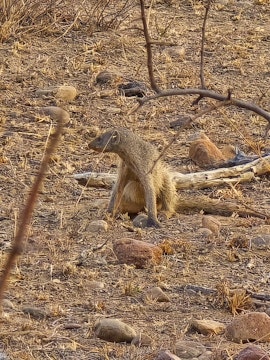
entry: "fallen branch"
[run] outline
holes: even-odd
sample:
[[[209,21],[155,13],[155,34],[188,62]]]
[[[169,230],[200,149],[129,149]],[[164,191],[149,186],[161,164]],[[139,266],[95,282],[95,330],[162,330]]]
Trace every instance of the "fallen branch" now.
[[[240,165],[229,168],[223,168],[207,171],[194,173],[184,174],[177,172],[173,172],[173,177],[177,189],[201,189],[221,185],[241,183],[252,181],[256,177],[270,172],[270,155],[257,159],[244,165]],[[89,172],[86,173],[76,174],[73,177],[82,185],[86,185],[90,187],[98,187],[111,188],[116,179],[116,174]]]
[[[270,155],[263,158],[257,159],[249,163],[243,165],[239,165],[231,168],[224,168],[202,172],[186,174],[182,174],[177,172],[173,173],[173,177],[177,189],[199,189],[222,185],[233,184],[253,181],[256,177],[270,172]],[[247,208],[247,206],[230,201],[221,201],[218,199],[211,199],[206,196],[193,197],[189,194],[187,195],[181,192],[179,195],[179,200],[177,206],[177,210],[181,212],[196,210],[202,210],[206,213],[211,214],[218,214],[222,216],[230,216],[235,213],[242,217],[252,216],[262,218],[267,218],[270,216],[265,212]],[[87,172],[89,173],[75,174],[74,177],[81,185],[91,187],[96,187],[111,188],[116,180],[117,174]]]

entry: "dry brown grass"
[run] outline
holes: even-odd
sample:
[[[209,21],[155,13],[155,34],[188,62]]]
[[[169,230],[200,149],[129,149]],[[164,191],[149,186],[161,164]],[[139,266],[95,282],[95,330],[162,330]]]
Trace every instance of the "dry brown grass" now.
[[[55,158],[51,163],[29,231],[24,252],[12,273],[6,297],[14,307],[5,304],[1,318],[0,348],[13,360],[77,359],[88,360],[152,360],[160,347],[173,350],[176,339],[184,338],[202,342],[226,358],[239,351],[241,345],[229,343],[223,336],[207,338],[199,334],[185,333],[191,319],[209,318],[227,323],[234,317],[226,304],[222,309],[205,296],[189,292],[181,293],[176,290],[186,284],[213,288],[224,279],[238,288],[246,288],[259,293],[269,293],[268,273],[269,251],[257,250],[253,268],[247,266],[255,251],[233,242],[234,249],[227,249],[233,239],[250,239],[255,236],[270,233],[269,225],[260,219],[219,218],[222,225],[219,243],[208,244],[197,232],[201,225],[201,214],[177,214],[163,224],[162,229],[130,232],[131,223],[125,218],[109,221],[109,231],[101,234],[91,233],[88,228],[89,221],[104,218],[104,209],[96,206],[98,200],[108,201],[109,189],[82,189],[72,177],[74,173],[93,170],[114,172],[117,160],[113,155],[100,156],[90,153],[87,144],[93,136],[93,128],[103,130],[115,126],[127,126],[162,149],[175,133],[168,124],[182,114],[188,115],[196,113],[197,109],[190,106],[192,99],[179,97],[158,100],[141,108],[136,114],[130,111],[137,106],[136,99],[120,97],[115,86],[104,89],[112,91],[108,97],[102,97],[102,89],[95,84],[95,76],[102,70],[108,69],[148,84],[144,43],[137,5],[119,24],[118,28],[95,32],[80,18],[91,14],[78,13],[81,1],[76,3],[60,2],[55,19],[44,17],[44,32],[29,31],[42,28],[31,23],[31,10],[28,25],[17,20],[1,36],[2,41],[0,53],[2,59],[0,87],[1,91],[0,113],[2,126],[0,156],[1,205],[0,210],[0,263],[2,267],[14,235],[19,211],[23,205],[41,161],[51,121],[36,115],[40,107],[57,103],[54,98],[38,98],[35,93],[37,89],[60,84],[74,85],[79,91],[79,97],[71,103],[61,104],[71,113],[71,121],[66,127]],[[269,105],[269,39],[267,26],[270,15],[268,3],[254,1],[230,1],[219,9],[217,2],[210,14],[206,45],[206,83],[213,89],[224,92],[231,86],[238,97],[257,102],[266,109]],[[154,45],[154,63],[160,86],[199,86],[199,67],[200,29],[203,13],[201,2],[184,0],[179,8],[179,1],[153,1],[150,20],[151,36],[162,45]],[[266,123],[259,118],[243,110],[233,108],[218,110],[200,119],[190,128],[184,130],[168,151],[165,158],[177,171],[187,172],[194,168],[187,159],[188,151],[187,137],[202,129],[219,146],[230,143],[249,153],[260,140]],[[136,269],[117,264],[111,242],[122,237],[132,237],[157,244],[166,241],[164,260],[161,266],[150,269]],[[110,344],[93,337],[92,327],[98,317],[117,317],[153,338],[153,347],[137,348],[123,344]],[[266,176],[249,184],[239,184],[235,188],[209,189],[186,192],[191,197],[202,193],[216,199],[238,199],[259,210],[262,206],[269,207],[269,180]],[[143,302],[142,295],[150,286],[161,286],[171,299],[170,303],[163,304]],[[27,305],[40,308],[49,315],[43,320],[34,319],[21,310]],[[90,288],[92,280],[104,281],[104,290]],[[175,43],[186,50],[179,53],[171,52],[175,47],[167,44]],[[244,298],[233,305],[236,310],[242,308]],[[106,245],[98,251],[93,251],[106,241]],[[126,2],[118,1],[119,6],[125,6]],[[157,31],[155,18],[160,20]],[[45,11],[41,1],[39,11]],[[263,346],[270,351],[269,344]]]
[[[37,34],[41,36],[48,35],[62,36],[67,35],[70,30],[83,30],[87,34],[91,35],[95,31],[117,29],[121,23],[128,15],[128,13],[133,6],[130,0],[127,0],[119,4],[115,1],[105,0],[91,1],[81,0],[75,3],[69,0],[48,1],[28,0],[1,0],[0,15],[0,43],[10,39],[21,38],[28,34]]]

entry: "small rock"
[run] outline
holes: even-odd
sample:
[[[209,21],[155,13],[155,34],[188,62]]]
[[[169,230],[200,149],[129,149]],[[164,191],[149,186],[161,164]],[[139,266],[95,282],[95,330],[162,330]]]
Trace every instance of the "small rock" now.
[[[92,282],[91,280],[88,284],[88,287],[91,289],[104,289],[104,283],[99,281],[92,280]]]
[[[235,357],[235,360],[268,360],[270,359],[266,352],[265,352],[260,348],[254,345],[251,345],[241,350],[239,354]]]
[[[206,228],[199,228],[198,231],[198,235],[202,236],[204,238],[209,239],[213,238],[214,234],[213,233],[210,229]]]
[[[103,85],[107,84],[111,82],[115,76],[115,74],[106,70],[102,71],[96,76],[96,83],[102,85]]]
[[[146,293],[146,297],[152,300],[154,300],[158,302],[170,302],[170,300],[168,296],[164,293],[160,287],[152,287],[154,288],[150,288]]]
[[[191,123],[192,121],[190,116],[184,115],[178,115],[177,119],[170,122],[169,126],[171,127],[169,128],[180,129],[180,128],[183,129],[189,128],[191,127]]]
[[[35,91],[37,92],[35,92],[38,97],[48,96],[52,95],[54,91],[53,92],[53,88],[49,88],[47,89],[39,89]]]
[[[34,307],[26,306],[22,308],[23,313],[30,315],[32,318],[40,320],[40,319],[44,319],[48,317],[48,314],[42,309]]]
[[[0,355],[0,360],[8,360],[8,358],[6,354],[4,354],[1,350]]]
[[[108,199],[95,199],[97,200],[93,200],[93,202],[91,204],[91,208],[102,209],[106,209],[108,205]]]
[[[66,85],[62,85],[57,88],[56,91],[55,97],[62,100],[67,101],[72,101],[76,98],[77,94],[77,90],[75,87]]]
[[[145,334],[140,334],[136,336],[135,336],[132,341],[131,344],[139,347],[144,346],[151,346],[152,344],[152,338],[149,336]]]
[[[111,71],[105,70],[103,71],[101,71],[96,77],[96,84],[98,84],[102,86],[105,85],[109,85],[115,82],[119,81],[123,79],[123,77],[119,72],[118,74]]]
[[[205,346],[197,342],[192,341],[180,340],[175,344],[175,352],[178,357],[185,359],[190,359],[198,357],[203,354],[206,350]]]
[[[137,96],[138,97],[144,97],[146,93],[147,88],[146,87],[143,83],[135,81],[130,82],[125,84],[120,84],[118,87],[119,91],[120,89],[121,94],[127,97]]]
[[[161,350],[157,355],[157,357],[153,360],[181,360],[180,358],[172,353],[168,350]]]
[[[128,325],[121,321],[117,319],[106,319],[106,318],[97,321],[94,326],[94,331],[96,336],[101,339],[104,340],[112,342],[125,342],[130,343],[136,335],[136,333],[134,329]]]
[[[40,97],[47,96],[54,96],[59,99],[66,101],[73,101],[77,95],[77,91],[75,87],[66,85],[62,85],[60,86],[50,87],[46,89],[39,89],[36,91],[36,95]]]
[[[258,340],[262,342],[270,342],[270,317],[266,313],[262,312],[251,312],[235,317],[231,323],[227,326],[226,331],[226,336],[228,340],[236,342],[247,341],[251,341]]]
[[[108,225],[106,221],[102,220],[94,220],[89,223],[88,228],[87,226],[88,231],[92,232],[96,232],[107,231],[108,229]]]
[[[206,351],[201,355],[196,359],[198,360],[207,360],[212,359],[212,354],[213,354],[212,352],[208,350],[209,351]]]
[[[7,299],[3,299],[2,302],[2,306],[6,308],[13,309],[14,309],[14,305],[11,301]]]
[[[148,217],[146,214],[138,214],[133,220],[132,222],[134,227],[145,228],[147,227],[147,223]]]
[[[129,238],[121,238],[123,239],[116,240],[113,244],[113,248],[114,252],[118,259],[119,263],[133,264],[138,268],[143,268],[150,265],[159,265],[161,262],[163,253],[161,248],[152,244],[142,241]]]
[[[81,324],[75,323],[65,323],[67,324],[63,324],[63,328],[69,330],[75,329],[79,329],[83,326]]]
[[[222,323],[212,320],[193,320],[191,323],[191,327],[193,328],[200,333],[207,335],[220,334],[224,333],[226,326]]]
[[[204,215],[202,218],[202,224],[203,228],[206,228],[210,230],[214,235],[219,236],[221,225],[221,224],[215,217],[208,215]]]
[[[270,234],[262,234],[256,237],[251,240],[251,245],[252,249],[265,250],[269,250],[270,248]]]

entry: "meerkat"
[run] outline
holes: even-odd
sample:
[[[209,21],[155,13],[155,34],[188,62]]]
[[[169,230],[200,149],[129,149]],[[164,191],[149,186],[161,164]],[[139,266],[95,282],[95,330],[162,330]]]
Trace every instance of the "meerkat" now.
[[[117,179],[113,189],[108,208],[108,212],[115,216],[116,211],[134,213],[141,211],[146,207],[148,216],[146,227],[159,227],[160,225],[157,216],[157,209],[164,211],[167,217],[174,213],[177,200],[176,190],[172,178],[172,174],[166,164],[160,159],[158,150],[151,144],[145,141],[128,129],[122,128],[115,128],[104,133],[96,138],[89,144],[89,148],[99,152],[109,152],[116,153],[120,158],[120,162]]]

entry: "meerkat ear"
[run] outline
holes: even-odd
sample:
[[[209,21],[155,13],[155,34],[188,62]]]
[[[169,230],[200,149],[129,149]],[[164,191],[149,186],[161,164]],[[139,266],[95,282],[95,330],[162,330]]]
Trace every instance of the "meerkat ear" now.
[[[111,139],[112,144],[116,145],[120,143],[120,135],[119,131],[115,130],[112,134]]]

